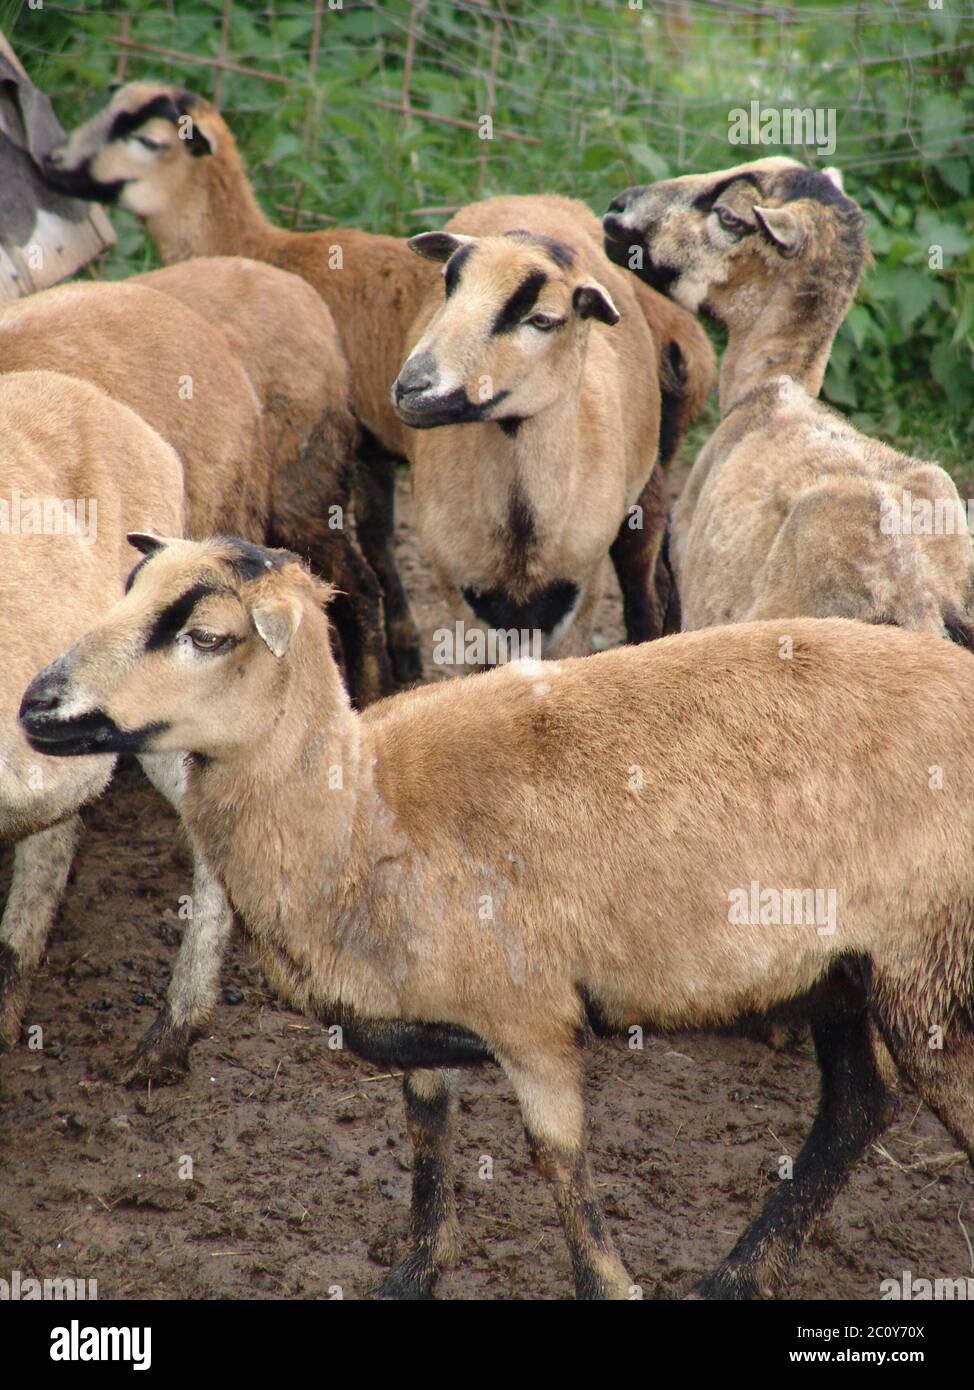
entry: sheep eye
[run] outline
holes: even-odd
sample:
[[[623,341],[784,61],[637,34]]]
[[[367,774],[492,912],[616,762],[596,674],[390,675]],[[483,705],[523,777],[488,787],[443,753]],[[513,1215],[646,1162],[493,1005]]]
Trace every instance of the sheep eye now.
[[[166,148],[165,144],[143,135],[136,135],[134,138],[147,149],[154,152],[162,150]]]
[[[718,204],[714,210],[721,226],[728,231],[742,234],[747,228],[746,222],[728,209]]]
[[[224,645],[227,640],[226,636],[222,636],[202,629],[193,629],[188,632],[189,639],[197,649],[203,651],[213,651]]]
[[[527,324],[542,332],[547,332],[560,325],[562,321],[552,316],[542,313],[538,313],[525,320]]]

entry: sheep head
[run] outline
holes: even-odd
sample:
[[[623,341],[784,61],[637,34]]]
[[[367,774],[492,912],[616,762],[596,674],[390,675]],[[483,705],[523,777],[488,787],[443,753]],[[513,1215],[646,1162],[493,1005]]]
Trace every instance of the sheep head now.
[[[614,325],[620,316],[607,290],[581,267],[571,246],[524,231],[513,230],[502,235],[477,238],[445,232],[426,233],[412,238],[409,246],[420,255],[443,262],[443,298],[402,367],[390,393],[393,404],[403,422],[417,429],[490,420],[511,428],[577,388],[590,323]]]
[[[793,305],[797,327],[808,314],[838,320],[845,314],[867,259],[860,208],[844,193],[838,169],[812,170],[789,158],[773,157],[704,175],[691,175],[627,190],[614,199],[603,221],[607,255],[692,312],[701,312],[733,329],[747,327],[758,318],[771,297],[783,288]]]
[[[115,92],[107,106],[72,132],[66,143],[45,155],[42,168],[47,182],[64,193],[104,203],[116,204],[148,219],[165,211],[195,174],[194,161],[212,154],[230,137],[218,114],[207,102],[177,87],[157,82],[138,82],[125,85]]]
[[[295,662],[302,660],[302,646],[331,669],[320,673],[321,696],[345,700],[329,648],[327,622],[320,609],[334,591],[310,575],[297,557],[287,551],[266,549],[235,538],[220,537],[200,543],[133,533],[128,539],[144,555],[129,576],[125,594],[98,625],[35,677],[23,698],[19,718],[33,747],[51,755],[185,750],[205,757],[230,756],[235,748],[266,738],[279,720]]]

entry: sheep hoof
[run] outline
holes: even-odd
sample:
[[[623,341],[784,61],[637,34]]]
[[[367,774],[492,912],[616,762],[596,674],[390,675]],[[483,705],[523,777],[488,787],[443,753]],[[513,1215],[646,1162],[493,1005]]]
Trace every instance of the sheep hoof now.
[[[428,1301],[433,1299],[437,1271],[427,1260],[415,1255],[408,1255],[401,1262],[394,1266],[378,1286],[374,1293],[375,1300],[395,1300]]]
[[[772,1296],[770,1291],[762,1291],[753,1276],[721,1270],[718,1271],[699,1282],[685,1297],[684,1301],[750,1301]]]
[[[156,1085],[177,1084],[187,1076],[190,1070],[189,1049],[191,1030],[188,1026],[178,1027],[164,1014],[160,1015],[124,1064],[122,1080],[127,1087],[139,1087],[150,1081]]]
[[[12,1051],[20,1040],[23,1017],[27,1000],[26,984],[16,961],[16,957],[8,946],[4,945],[0,947],[0,1053]]]

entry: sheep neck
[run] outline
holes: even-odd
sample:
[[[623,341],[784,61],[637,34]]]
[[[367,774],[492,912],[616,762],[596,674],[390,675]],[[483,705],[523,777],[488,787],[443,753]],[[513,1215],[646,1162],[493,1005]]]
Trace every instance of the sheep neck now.
[[[159,213],[146,219],[146,227],[164,262],[169,264],[196,256],[239,255],[261,259],[277,231],[259,206],[238,153],[234,148],[225,145],[219,154],[194,161],[193,175],[186,187]]]
[[[560,512],[565,499],[565,492],[572,477],[579,448],[579,408],[582,382],[578,379],[571,388],[537,413],[521,419],[516,433],[507,435],[496,424],[494,441],[504,469],[509,469],[522,490],[526,499],[539,506],[547,499],[555,500]],[[559,485],[553,494],[552,487],[552,461],[557,461]]]
[[[841,314],[804,322],[798,330],[795,325],[800,321],[789,287],[783,289],[754,313],[728,323],[728,340],[721,364],[719,386],[721,418],[725,417],[744,398],[783,375],[789,376],[814,399],[820,392],[832,344],[847,306],[843,305]]]
[[[287,657],[289,668],[272,730],[237,747],[230,754],[192,763],[182,812],[192,837],[224,884],[256,945],[272,984],[298,1007],[307,1008],[312,997],[339,1003],[351,988],[351,1006],[376,995],[370,960],[349,961],[342,925],[360,919],[373,778],[363,725],[349,706],[328,647],[326,630],[305,631],[316,625],[306,618]]]

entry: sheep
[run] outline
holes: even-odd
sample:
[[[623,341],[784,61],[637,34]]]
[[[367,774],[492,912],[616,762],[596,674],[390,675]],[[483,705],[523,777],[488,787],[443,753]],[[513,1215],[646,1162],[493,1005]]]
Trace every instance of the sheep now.
[[[273,226],[259,208],[232,134],[219,113],[202,98],[166,83],[146,82],[122,86],[104,109],[72,133],[65,145],[47,154],[44,175],[53,186],[78,196],[120,206],[140,217],[166,263],[197,255],[237,254],[267,260],[308,280],[334,314],[351,369],[353,408],[363,428],[362,461],[356,511],[362,548],[382,583],[389,646],[397,679],[406,682],[420,675],[419,641],[393,557],[394,462],[406,456],[408,436],[391,405],[387,391],[400,366],[406,334],[436,278],[431,267],[410,254],[404,241],[351,228],[334,228],[318,233],[296,233]],[[661,458],[666,463],[709,393],[714,373],[713,353],[706,337],[690,315],[641,286],[636,295],[656,340],[664,411],[660,432]]]
[[[175,449],[184,466],[179,478],[186,491],[187,530],[201,536],[237,524],[253,540],[264,540],[270,511],[271,480],[263,443],[261,411],[250,380],[222,334],[170,295],[138,284],[91,284],[60,286],[16,302],[0,313],[0,372],[46,369],[89,380],[135,411]],[[133,1083],[149,1077],[159,1082],[175,1080],[188,1069],[190,1043],[208,1023],[216,1004],[220,963],[233,924],[222,894],[214,891],[204,866],[194,863],[193,917],[186,925],[166,1005],[133,1054],[124,1074]],[[145,767],[151,781],[176,806],[181,794],[181,769]],[[17,999],[7,1004],[6,1034],[17,1036]],[[48,929],[39,916],[36,929],[39,954]]]
[[[0,606],[0,643],[4,652],[0,688],[0,841],[14,846],[13,876],[0,924],[0,1051],[14,1046],[19,1036],[30,976],[41,958],[82,829],[79,808],[102,792],[110,779],[116,755],[98,751],[73,765],[37,754],[28,747],[16,717],[25,679],[85,630],[119,597],[132,559],[124,534],[134,524],[183,529],[183,475],[177,453],[132,411],[87,382],[45,370],[0,375],[0,436],[3,440],[0,506],[3,602]],[[144,764],[156,780],[170,778],[177,755],[148,755]]]
[[[497,1061],[516,1092],[534,1161],[550,1185],[571,1255],[577,1296],[627,1298],[635,1292],[599,1209],[584,1142],[582,1041],[586,1030],[705,1028],[797,1001],[810,1012],[823,1083],[819,1109],[790,1181],[778,1184],[731,1253],[696,1290],[697,1297],[740,1298],[771,1292],[860,1157],[891,1120],[891,1098],[877,1069],[869,1030],[875,1024],[899,1067],[974,1163],[974,868],[971,864],[974,694],[969,653],[926,634],[839,619],[754,622],[698,631],[574,660],[512,663],[465,680],[436,683],[353,712],[328,644],[327,590],[291,556],[223,537],[196,543],[145,535],[130,538],[145,554],[127,594],[105,619],[28,685],[20,710],[30,744],[48,754],[84,755],[93,745],[187,752],[184,822],[245,922],[272,986],[293,1006],[342,1031],[342,1042],[374,1063],[403,1068],[410,1131],[415,1141],[413,1248],[383,1291],[428,1297],[440,1263],[456,1255],[456,1212],[448,1175],[452,1067]],[[931,749],[944,773],[932,791]],[[934,1024],[944,1046],[928,1046]]]
[[[267,262],[307,279],[333,313],[350,367],[353,411],[364,429],[356,515],[361,545],[383,588],[389,649],[397,679],[406,683],[421,675],[418,637],[393,554],[395,459],[405,455],[404,433],[388,399],[388,386],[398,370],[404,334],[433,275],[398,239],[349,228],[298,234],[272,225],[258,205],[231,132],[219,113],[205,100],[164,82],[130,83],[115,92],[106,108],[72,133],[64,146],[50,152],[43,163],[46,180],[61,191],[125,208],[141,218],[166,264],[196,256],[240,255]]]
[[[270,491],[268,460],[262,445],[261,408],[247,373],[232,352],[226,339],[200,316],[170,296],[134,283],[90,283],[60,285],[6,306],[0,314],[0,372],[51,369],[89,380],[134,410],[176,450],[184,464],[190,533],[201,537],[232,529],[252,540],[264,541]]]
[[[0,372],[45,368],[88,379],[134,410],[175,447],[184,464],[189,535],[237,528],[252,540],[286,539],[308,547],[328,578],[349,585],[335,615],[347,672],[356,699],[362,704],[388,690],[391,684],[380,633],[377,589],[348,539],[327,545],[328,519],[301,510],[325,505],[322,493],[334,485],[336,500],[347,499],[340,462],[349,431],[340,403],[346,380],[344,361],[335,355],[330,323],[323,329],[320,303],[309,306],[307,289],[298,279],[267,267],[220,260],[173,268],[124,283],[65,285],[21,300],[0,313]],[[190,1043],[208,1023],[216,1006],[220,964],[233,922],[199,864],[194,866],[194,915],[185,930],[166,1006],[137,1048],[125,1073],[130,1081],[174,1081],[188,1069]],[[272,344],[256,340],[251,321],[260,315],[285,352],[294,342],[278,319],[289,314],[308,334],[305,346],[327,351],[320,367],[335,374],[327,394],[317,366],[295,367],[287,400],[272,387],[285,372]],[[180,796],[180,777],[146,768],[158,789],[176,806]],[[254,384],[267,402],[273,430],[268,440]],[[219,318],[221,305],[237,359],[226,336],[206,321]],[[335,467],[327,468],[333,435]],[[272,477],[268,447],[274,450],[276,467]],[[186,306],[196,299],[206,316]]]
[[[599,223],[582,203],[550,196],[497,198],[466,208],[444,231],[421,234],[408,243],[419,254],[444,263],[442,283],[433,288],[409,333],[407,356],[391,391],[397,412],[415,430],[409,444],[418,533],[455,620],[484,633],[531,633],[535,655],[580,655],[588,651],[610,554],[623,592],[628,639],[643,641],[661,635],[665,609],[654,589],[667,513],[665,482],[657,459],[660,425],[659,373],[654,339],[625,278],[612,269],[601,250]]]
[[[707,314],[729,330],[720,376],[721,423],[702,449],[673,511],[671,554],[680,589],[684,630],[751,619],[805,616],[840,616],[899,625],[972,642],[969,615],[974,586],[970,540],[964,508],[947,472],[867,437],[817,400],[835,333],[849,308],[867,258],[860,208],[844,193],[838,170],[811,171],[791,159],[774,157],[716,172],[627,190],[612,202],[604,221],[607,254],[689,309]]]
[[[379,583],[356,543],[351,528],[351,492],[356,479],[357,426],[350,408],[349,372],[332,316],[320,297],[304,280],[267,264],[240,257],[202,257],[137,276],[128,281],[170,295],[204,317],[214,329],[221,331],[246,371],[264,411],[265,443],[270,462],[270,513],[262,540],[306,554],[313,568],[338,589],[333,612],[352,698],[359,706],[393,692],[395,686],[384,639]]]

